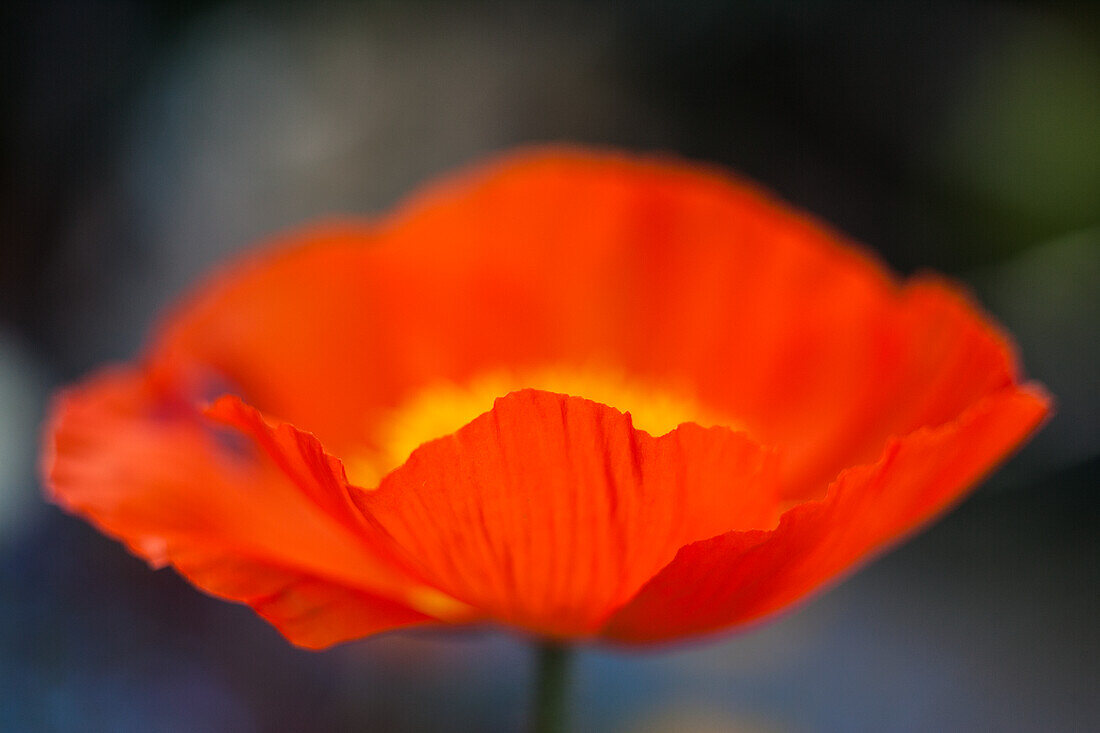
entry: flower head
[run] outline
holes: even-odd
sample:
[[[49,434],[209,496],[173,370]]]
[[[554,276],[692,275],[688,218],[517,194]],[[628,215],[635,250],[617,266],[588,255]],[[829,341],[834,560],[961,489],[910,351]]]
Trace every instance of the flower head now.
[[[202,590],[250,605],[296,645],[318,647],[398,627],[492,622],[555,638],[648,643],[741,626],[792,605],[945,510],[1027,437],[1049,410],[1042,388],[1021,382],[1008,341],[953,285],[931,276],[898,283],[882,266],[809,218],[724,174],[677,163],[562,150],[516,154],[436,185],[382,220],[311,227],[236,263],[203,285],[165,320],[138,361],[106,370],[59,395],[46,428],[44,470],[51,499],[86,518],[156,566],[170,564]]]

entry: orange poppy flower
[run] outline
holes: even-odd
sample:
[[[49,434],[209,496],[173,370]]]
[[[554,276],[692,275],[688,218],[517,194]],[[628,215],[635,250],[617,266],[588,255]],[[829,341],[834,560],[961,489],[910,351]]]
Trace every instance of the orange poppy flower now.
[[[219,273],[170,314],[137,362],[104,371],[58,396],[46,429],[44,468],[50,496],[157,566],[171,565],[207,593],[249,604],[295,644],[316,648],[398,627],[490,622],[553,639],[655,642],[742,626],[796,603],[944,511],[1026,438],[1049,411],[1042,388],[1022,383],[1007,339],[955,286],[927,275],[900,284],[880,265],[821,225],[726,174],[678,163],[563,150],[516,154],[434,186],[379,222],[340,222],[301,231]]]

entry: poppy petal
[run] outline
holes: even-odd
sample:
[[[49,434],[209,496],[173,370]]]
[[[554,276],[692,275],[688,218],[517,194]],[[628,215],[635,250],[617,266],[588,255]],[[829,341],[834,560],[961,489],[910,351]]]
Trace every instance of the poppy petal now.
[[[239,430],[253,440],[286,476],[314,502],[331,516],[354,532],[361,533],[370,529],[366,519],[353,502],[343,467],[339,460],[325,452],[324,448],[316,438],[287,423],[272,424],[256,409],[244,403],[238,396],[225,395],[204,411],[206,416]]]
[[[1036,428],[1048,412],[1048,398],[1037,387],[1006,388],[970,409],[956,421],[935,429],[923,429],[891,443],[878,463],[845,470],[832,485],[825,500],[807,502],[787,511],[773,531],[733,532],[688,545],[629,602],[613,616],[603,632],[607,639],[629,642],[652,642],[739,626],[785,608],[847,572],[875,552],[895,542],[947,508]]]
[[[725,428],[704,428],[688,423],[658,438],[632,427],[630,415],[582,398],[529,389],[498,399],[492,409],[453,434],[423,445],[375,491],[354,494],[357,503],[413,557],[424,577],[446,593],[486,613],[489,618],[553,636],[592,634],[611,611],[623,603],[685,544],[733,529],[770,528],[778,520],[774,453]]]
[[[467,606],[424,584],[393,540],[370,515],[364,515],[353,499],[365,490],[349,484],[342,461],[328,453],[316,437],[287,423],[273,422],[235,396],[223,396],[204,412],[207,416],[239,430],[251,439],[302,492],[332,517],[343,524],[368,548],[375,559],[375,584],[397,597],[404,597],[412,605],[421,610],[430,610],[436,619],[452,623],[466,623],[475,620],[476,614]]]
[[[48,426],[44,471],[52,500],[72,512],[81,514],[155,566],[174,565],[195,584],[213,594],[250,604],[298,644],[312,646],[390,628],[435,620],[403,600],[415,594],[417,584],[373,554],[372,549],[273,466],[229,450],[202,415],[165,397],[145,374],[134,369],[104,372],[57,398]]]
[[[375,257],[373,227],[361,222],[347,222],[312,227],[289,235],[253,256],[246,256],[206,282],[176,308],[159,330],[147,360],[159,380],[187,385],[192,392],[209,394],[208,385],[211,381],[242,397],[265,413],[314,430],[330,446],[356,447],[363,438],[371,416],[370,405],[382,401],[390,382],[372,366],[380,353],[371,334],[386,331],[377,320],[389,317],[388,309],[374,303],[371,260]]]
[[[216,549],[201,548],[196,544],[179,546],[171,552],[170,563],[193,584],[211,594],[227,600],[243,602],[279,630],[282,635],[295,645],[310,649],[320,649],[342,642],[394,629],[441,623],[436,618],[393,599],[264,562],[248,561]]]
[[[749,420],[758,439],[777,442],[787,448],[783,477],[786,495],[793,499],[821,499],[830,481],[845,467],[874,462],[891,436],[905,435],[919,428],[948,424],[976,402],[1017,382],[1018,375],[1012,346],[958,286],[924,274],[904,285],[868,325],[854,348],[857,358],[803,352],[789,355],[786,371],[789,399],[801,405],[778,409],[766,420]],[[844,334],[844,327],[835,322],[834,333]],[[839,334],[834,340],[845,344],[846,338]],[[822,338],[807,336],[809,344]]]

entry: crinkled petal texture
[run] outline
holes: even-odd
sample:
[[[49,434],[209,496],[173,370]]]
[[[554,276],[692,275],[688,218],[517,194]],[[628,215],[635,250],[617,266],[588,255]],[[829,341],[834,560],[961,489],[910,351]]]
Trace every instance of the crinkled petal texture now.
[[[295,643],[313,648],[406,625],[496,622],[550,637],[654,642],[739,626],[788,607],[943,511],[1024,440],[1046,415],[1049,401],[1038,386],[1022,384],[1007,340],[951,285],[927,276],[903,284],[837,235],[729,176],[680,164],[564,150],[517,154],[435,186],[378,223],[334,224],[305,231],[220,273],[171,314],[136,365],[104,372],[60,395],[47,426],[44,467],[51,496],[155,564],[172,564],[201,589],[251,605]],[[602,392],[660,404],[672,422],[657,431],[640,421],[652,404],[608,404],[585,387],[607,377],[631,386]],[[588,376],[544,385],[547,373]],[[400,432],[409,449],[388,449]],[[475,385],[499,385],[481,396]]]

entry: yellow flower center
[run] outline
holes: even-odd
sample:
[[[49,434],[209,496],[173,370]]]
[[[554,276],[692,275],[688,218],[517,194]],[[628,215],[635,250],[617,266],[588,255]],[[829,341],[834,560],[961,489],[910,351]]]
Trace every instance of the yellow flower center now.
[[[492,408],[495,399],[514,391],[529,388],[581,397],[630,413],[635,427],[654,435],[663,435],[686,421],[706,425],[725,425],[736,428],[735,423],[712,413],[696,401],[688,390],[677,390],[634,380],[615,370],[554,367],[521,372],[502,370],[487,372],[463,384],[447,381],[430,384],[415,393],[374,427],[372,444],[377,447],[346,462],[345,466],[351,483],[366,488],[375,488],[386,474],[403,463],[415,449],[424,443],[452,433]]]

